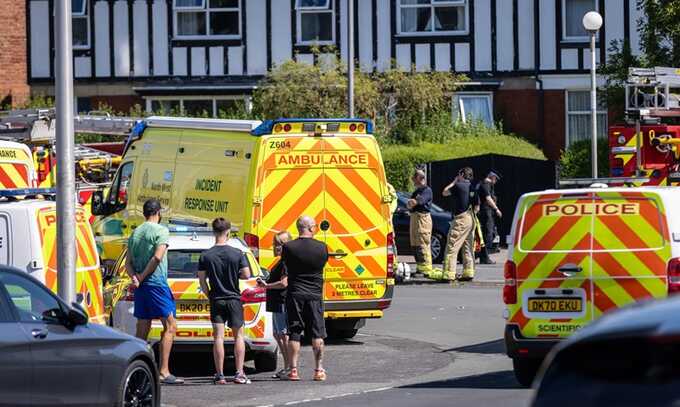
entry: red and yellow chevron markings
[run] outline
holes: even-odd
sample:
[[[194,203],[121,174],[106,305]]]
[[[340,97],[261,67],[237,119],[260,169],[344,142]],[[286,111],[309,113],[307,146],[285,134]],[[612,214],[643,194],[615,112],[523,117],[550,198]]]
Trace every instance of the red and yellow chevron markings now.
[[[549,194],[526,199],[521,210],[524,215],[521,224],[516,230],[515,241],[518,245],[513,255],[513,260],[517,266],[518,293],[530,290],[558,288],[584,289],[588,303],[585,316],[578,318],[549,319],[527,318],[523,311],[521,302],[509,306],[510,314],[509,323],[517,324],[526,337],[543,337],[566,336],[571,332],[556,334],[541,333],[537,325],[549,323],[568,324],[582,326],[608,311],[645,298],[657,298],[666,296],[666,264],[670,257],[669,234],[661,202],[654,194],[639,192],[611,192],[605,191],[576,195]],[[584,270],[582,276],[566,277],[556,269],[567,263],[579,265]],[[571,216],[544,216],[559,206],[579,209]]]
[[[87,309],[91,322],[104,323],[104,309],[102,289],[102,282],[96,248],[88,221],[82,209],[78,209],[77,213],[76,236],[76,247],[77,251],[76,266],[76,288],[83,297],[83,306]],[[52,291],[57,292],[57,259],[56,236],[57,232],[56,223],[57,218],[55,207],[45,207],[37,211],[38,227],[39,227],[44,261],[46,261],[44,272],[45,285]]]
[[[388,220],[389,208],[382,202],[384,174],[374,139],[365,136],[353,137],[344,136],[321,138],[302,136],[290,136],[276,140],[283,148],[266,150],[256,183],[262,196],[262,207],[255,205],[253,214],[259,222],[261,261],[264,266],[270,266],[274,258],[266,255],[271,253],[274,235],[279,231],[287,230],[296,235],[295,222],[300,215],[307,214],[314,216],[318,224],[325,219],[332,225],[324,236],[331,251],[341,250],[351,255],[341,259],[331,258],[326,271],[325,295],[327,300],[350,299],[373,299],[383,297],[385,289],[384,284],[377,284],[374,279],[384,279],[386,275],[386,236],[389,225]],[[296,165],[289,165],[289,160],[281,157],[294,157]],[[296,159],[303,155],[312,157],[306,160]]]
[[[2,162],[0,165],[0,188],[7,189],[30,187],[29,169],[27,165],[23,163],[12,163]]]

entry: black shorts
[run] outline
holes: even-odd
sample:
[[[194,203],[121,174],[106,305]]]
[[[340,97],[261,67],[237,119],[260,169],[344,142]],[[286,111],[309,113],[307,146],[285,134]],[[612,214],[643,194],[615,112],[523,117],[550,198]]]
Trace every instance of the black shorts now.
[[[210,301],[210,314],[211,322],[217,324],[226,324],[232,329],[238,329],[244,325],[244,320],[243,307],[240,299],[218,299]]]
[[[299,341],[302,334],[310,335],[312,339],[322,339],[326,337],[326,333],[324,317],[324,306],[322,300],[315,300],[296,298],[290,295],[286,297],[286,309],[288,316],[288,327],[290,339],[295,341]]]

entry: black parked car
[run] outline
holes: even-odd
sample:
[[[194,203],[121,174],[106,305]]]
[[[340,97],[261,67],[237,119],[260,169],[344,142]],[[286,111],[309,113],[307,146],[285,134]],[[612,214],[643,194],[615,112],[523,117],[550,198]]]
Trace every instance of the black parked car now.
[[[450,213],[433,203],[432,208],[432,214],[433,230],[431,244],[431,248],[433,263],[443,263],[444,255],[446,244],[446,238],[448,234],[452,218]],[[398,206],[393,216],[393,222],[395,233],[398,254],[413,254],[410,244],[410,236],[409,232],[410,216],[406,203],[411,196],[403,192],[397,192],[398,202]]]
[[[150,347],[143,341],[105,326],[89,323],[87,313],[76,303],[68,305],[37,280],[25,272],[0,265],[0,405],[15,406],[23,405],[122,406],[154,407],[160,405],[160,393],[158,373]]]
[[[544,363],[536,383],[538,387],[532,404],[534,407],[572,405],[576,404],[580,407],[603,406],[680,406],[680,314],[680,296],[664,300],[643,302],[613,312],[596,321],[553,349]]]

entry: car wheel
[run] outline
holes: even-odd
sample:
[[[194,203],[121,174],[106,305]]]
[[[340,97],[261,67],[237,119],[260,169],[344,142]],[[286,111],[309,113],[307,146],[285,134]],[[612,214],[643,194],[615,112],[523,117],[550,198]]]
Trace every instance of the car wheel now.
[[[152,371],[144,361],[140,360],[135,360],[129,365],[124,374],[120,387],[118,406],[154,407],[158,405],[157,383]]]
[[[271,352],[260,352],[255,355],[254,360],[255,367],[258,372],[269,372],[276,371],[278,362],[278,356],[277,352],[269,353]]]
[[[432,260],[434,264],[439,264],[443,263],[445,251],[445,247],[444,240],[443,236],[436,232],[432,234],[431,243],[431,250]]]
[[[526,388],[531,387],[533,381],[537,373],[541,363],[541,360],[537,359],[513,358],[513,368],[515,376],[519,384]]]

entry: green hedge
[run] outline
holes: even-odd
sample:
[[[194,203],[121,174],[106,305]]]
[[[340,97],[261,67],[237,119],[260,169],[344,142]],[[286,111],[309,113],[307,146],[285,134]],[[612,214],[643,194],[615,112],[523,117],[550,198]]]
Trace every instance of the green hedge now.
[[[560,178],[592,178],[591,157],[591,140],[582,140],[573,143],[567,150],[563,152],[559,162],[560,174]],[[609,177],[609,148],[607,139],[598,139],[598,177]]]
[[[388,180],[397,190],[409,190],[413,187],[410,183],[410,177],[416,165],[429,162],[490,154],[498,154],[537,159],[546,159],[544,155],[540,149],[527,141],[514,136],[497,134],[495,135],[463,135],[450,138],[446,143],[424,143],[416,145],[390,145],[382,148],[382,153]]]

